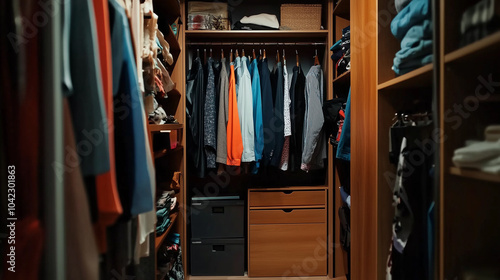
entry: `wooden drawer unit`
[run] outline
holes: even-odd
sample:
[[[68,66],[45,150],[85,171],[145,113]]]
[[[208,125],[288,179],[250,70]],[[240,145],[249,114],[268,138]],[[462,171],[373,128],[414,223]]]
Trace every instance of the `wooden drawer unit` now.
[[[327,195],[326,188],[294,187],[290,188],[270,189],[250,189],[248,196],[249,214],[248,239],[248,273],[251,277],[322,276],[327,275],[327,211],[326,203]]]

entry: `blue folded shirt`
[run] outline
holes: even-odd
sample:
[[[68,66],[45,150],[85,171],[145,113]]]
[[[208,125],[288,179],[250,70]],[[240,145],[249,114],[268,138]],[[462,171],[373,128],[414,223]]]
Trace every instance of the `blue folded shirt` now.
[[[410,28],[404,37],[401,42],[401,47],[402,49],[414,47],[418,45],[420,41],[425,40],[431,40],[432,38],[432,21],[426,19],[420,24],[415,25]]]
[[[432,62],[433,60],[433,54],[428,54],[423,56],[414,58],[412,60],[398,66],[394,65],[392,69],[397,75],[401,75],[405,74]]]
[[[396,38],[401,40],[406,34],[411,27],[415,25],[420,24],[426,19],[431,19],[430,0],[412,0],[405,8],[398,13],[391,23],[391,32]]]
[[[338,49],[340,50],[341,49],[341,45],[342,39],[339,39],[335,44],[331,46],[330,51],[336,51]]]

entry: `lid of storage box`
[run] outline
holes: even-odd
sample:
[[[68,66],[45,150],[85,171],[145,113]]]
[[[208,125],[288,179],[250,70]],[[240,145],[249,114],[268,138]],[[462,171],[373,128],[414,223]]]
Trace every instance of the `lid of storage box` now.
[[[210,245],[219,244],[223,245],[232,244],[243,244],[244,242],[244,238],[223,238],[219,239],[217,238],[203,239],[195,238],[191,238],[191,244],[206,245]]]
[[[196,197],[192,197],[192,201],[197,201],[214,200],[236,200],[240,199],[240,196],[220,196],[208,197],[202,196],[198,197],[194,196]]]

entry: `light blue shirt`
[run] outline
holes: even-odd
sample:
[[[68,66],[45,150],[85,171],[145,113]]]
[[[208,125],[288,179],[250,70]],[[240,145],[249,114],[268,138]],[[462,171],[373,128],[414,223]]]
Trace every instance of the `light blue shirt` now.
[[[242,162],[250,162],[255,161],[254,129],[252,84],[250,74],[248,70],[247,61],[247,57],[236,57],[236,73],[237,79],[236,83],[237,101],[239,118],[243,144]]]

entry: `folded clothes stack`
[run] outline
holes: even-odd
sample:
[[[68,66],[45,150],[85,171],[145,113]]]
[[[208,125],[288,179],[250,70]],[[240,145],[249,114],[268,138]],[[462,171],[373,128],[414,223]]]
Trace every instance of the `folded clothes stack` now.
[[[337,76],[341,74],[350,69],[350,25],[342,30],[342,36],[330,49],[333,53],[330,58],[336,63],[336,68]]]
[[[485,141],[467,141],[466,146],[455,150],[452,160],[455,166],[462,168],[471,168],[479,170],[483,172],[495,174],[500,174],[500,125],[491,125],[486,128],[485,133]]]
[[[485,37],[496,31],[500,28],[500,0],[482,0],[477,3],[465,11],[462,16],[460,29],[461,37],[460,45],[463,46]]]
[[[239,21],[234,24],[233,29],[234,30],[279,30],[279,22],[276,16],[271,14],[262,13],[255,15],[249,16],[245,16]]]
[[[169,227],[171,222],[170,215],[175,209],[177,202],[174,191],[165,191],[159,199],[156,206],[157,210],[156,215],[157,215],[157,219],[156,234],[159,235],[163,234]]]
[[[398,13],[391,23],[391,31],[394,36],[401,41],[401,49],[396,54],[394,59],[392,68],[397,75],[402,75],[427,64],[433,62],[432,47],[432,26],[430,0],[396,0],[395,3]]]

